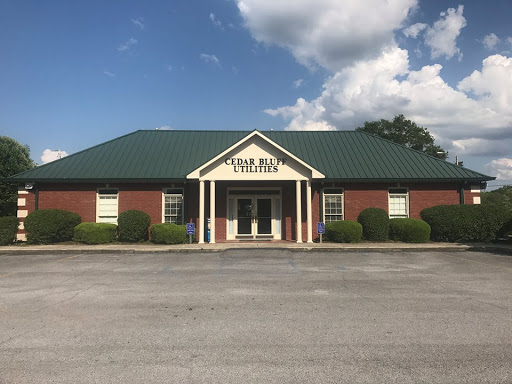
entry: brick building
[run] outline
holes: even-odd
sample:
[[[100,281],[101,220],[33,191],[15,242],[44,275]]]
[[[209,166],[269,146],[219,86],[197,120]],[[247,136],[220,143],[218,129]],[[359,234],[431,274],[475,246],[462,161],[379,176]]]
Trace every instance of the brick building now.
[[[316,223],[340,220],[356,220],[360,212],[367,207],[385,208],[391,218],[400,217],[420,218],[420,211],[427,207],[444,204],[480,204],[480,190],[485,182],[494,178],[362,132],[348,131],[317,132],[253,131],[135,131],[134,132],[9,178],[19,183],[18,216],[22,223],[27,214],[38,209],[57,208],[76,212],[87,222],[117,222],[118,213],[131,209],[142,210],[150,215],[152,224],[166,222],[178,223],[195,222],[199,233],[206,234],[209,226],[211,242],[246,240],[282,240],[312,242],[316,237]],[[25,234],[21,223],[18,238],[24,240]],[[200,243],[208,241],[206,236],[197,236]]]

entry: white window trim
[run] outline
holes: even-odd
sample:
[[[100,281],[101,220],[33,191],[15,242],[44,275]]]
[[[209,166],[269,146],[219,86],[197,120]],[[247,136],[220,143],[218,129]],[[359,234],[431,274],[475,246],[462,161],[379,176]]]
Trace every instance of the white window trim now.
[[[326,200],[326,196],[341,196],[341,212],[342,220],[345,220],[345,216],[344,211],[345,211],[344,196],[344,188],[339,188],[333,187],[331,188],[325,188],[324,187],[322,197],[323,195],[322,202],[322,221],[327,224],[326,219],[326,205],[325,207]],[[342,191],[342,193],[341,194],[337,193],[328,193],[324,192],[327,190],[331,190],[333,189],[338,189]]]
[[[167,187],[162,189],[162,223],[166,223],[165,218],[165,198],[167,197],[180,196],[182,200],[181,199],[182,209],[182,214],[181,223],[175,223],[183,226],[185,218],[184,215],[185,199],[184,192],[184,188],[180,187]],[[166,193],[166,190],[181,190],[181,194],[177,193]]]
[[[100,195],[113,195],[115,194],[110,194],[100,193],[100,191],[105,190],[116,190],[117,192],[115,195],[117,196],[116,200],[117,206],[117,213],[115,221],[111,223],[117,224],[117,220],[119,216],[119,189],[117,188],[108,188],[104,187],[106,188],[99,188],[97,189],[96,198],[96,223],[100,223],[99,218],[100,220],[100,214],[99,216],[100,210]]]
[[[409,188],[405,187],[389,187],[388,190],[388,215],[391,220],[391,196],[405,196],[406,198],[406,218],[410,218],[410,205]],[[407,191],[404,193],[392,193],[389,191],[394,189],[403,189]]]

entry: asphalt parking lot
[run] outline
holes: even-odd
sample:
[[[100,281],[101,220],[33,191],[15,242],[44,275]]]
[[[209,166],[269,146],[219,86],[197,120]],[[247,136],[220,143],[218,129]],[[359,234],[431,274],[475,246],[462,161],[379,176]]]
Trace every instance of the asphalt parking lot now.
[[[478,252],[300,252],[266,249],[251,250],[238,249],[213,253],[0,255],[0,383],[416,383],[512,383],[512,256]]]

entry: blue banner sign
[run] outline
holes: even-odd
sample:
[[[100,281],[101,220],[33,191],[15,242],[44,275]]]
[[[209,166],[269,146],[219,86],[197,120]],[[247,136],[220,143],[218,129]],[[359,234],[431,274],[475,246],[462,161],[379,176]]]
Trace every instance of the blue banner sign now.
[[[325,232],[325,223],[323,222],[318,222],[317,225],[317,233],[320,234],[324,234]]]
[[[186,233],[187,235],[191,235],[195,233],[195,223],[187,223],[186,226]]]

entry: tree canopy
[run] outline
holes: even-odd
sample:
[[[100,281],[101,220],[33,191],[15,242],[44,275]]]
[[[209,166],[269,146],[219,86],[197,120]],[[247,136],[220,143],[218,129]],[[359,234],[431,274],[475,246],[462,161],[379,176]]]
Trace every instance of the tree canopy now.
[[[22,145],[15,140],[5,136],[0,136],[0,216],[5,216],[16,215],[17,205],[17,185],[15,184],[3,182],[2,179],[35,167],[36,165],[30,158],[30,151],[28,146]]]
[[[486,192],[481,192],[481,203],[485,205],[495,205],[500,206],[503,210],[507,210],[512,212],[512,186],[508,185],[492,191]]]
[[[446,159],[449,152],[444,151],[440,146],[435,144],[435,140],[425,127],[419,126],[414,122],[405,118],[402,114],[394,117],[393,122],[383,119],[371,122],[365,122],[363,126],[356,128],[356,131],[361,131],[378,136],[383,138],[441,159]]]

